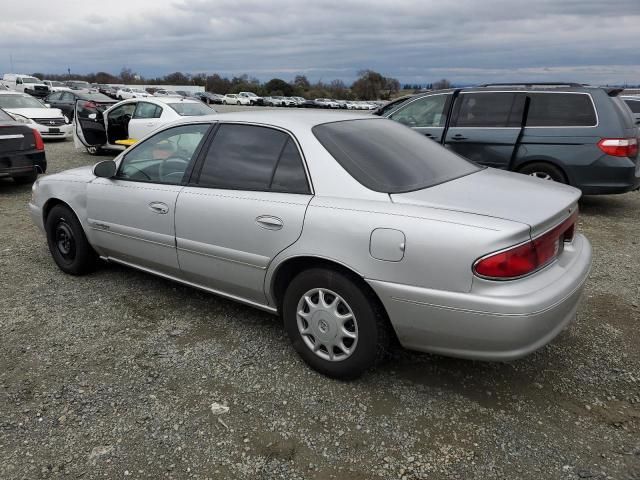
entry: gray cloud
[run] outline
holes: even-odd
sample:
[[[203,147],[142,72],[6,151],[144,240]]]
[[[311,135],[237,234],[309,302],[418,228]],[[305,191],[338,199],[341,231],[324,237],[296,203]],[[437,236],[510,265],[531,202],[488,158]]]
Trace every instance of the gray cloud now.
[[[637,51],[640,44],[640,2],[636,0],[615,0],[605,3],[600,0],[540,0],[535,2],[492,0],[461,0],[454,3],[431,0],[402,1],[352,0],[319,0],[315,2],[238,0],[181,0],[168,3],[146,0],[118,0],[109,2],[57,0],[53,10],[49,1],[31,0],[27,7],[13,4],[2,7],[0,57],[0,71],[10,71],[10,55],[17,71],[65,72],[68,66],[75,72],[107,71],[118,72],[124,65],[147,75],[165,74],[177,70],[192,72],[248,73],[264,79],[274,76],[290,78],[301,72],[312,78],[353,80],[359,70],[370,67],[404,82],[428,82],[444,77],[460,82],[562,79],[596,83],[640,82],[640,68]]]

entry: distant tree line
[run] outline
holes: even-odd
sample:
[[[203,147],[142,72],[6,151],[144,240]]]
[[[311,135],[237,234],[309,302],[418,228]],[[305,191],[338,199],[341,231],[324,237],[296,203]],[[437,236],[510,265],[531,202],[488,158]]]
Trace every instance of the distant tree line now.
[[[221,94],[236,93],[243,91],[251,91],[261,95],[299,96],[307,98],[332,98],[357,100],[388,99],[400,91],[401,85],[397,79],[384,76],[372,70],[365,70],[358,72],[358,79],[349,86],[339,79],[328,82],[319,81],[314,83],[310,82],[305,75],[299,75],[289,82],[279,78],[274,78],[264,83],[246,74],[229,78],[216,74],[189,74],[181,72],[175,72],[158,78],[146,78],[127,68],[123,68],[117,76],[107,72],[100,72],[83,75],[72,74],[72,78],[100,84],[114,84],[195,85],[202,86],[208,91]],[[70,79],[69,75],[34,73],[37,78],[63,81]]]

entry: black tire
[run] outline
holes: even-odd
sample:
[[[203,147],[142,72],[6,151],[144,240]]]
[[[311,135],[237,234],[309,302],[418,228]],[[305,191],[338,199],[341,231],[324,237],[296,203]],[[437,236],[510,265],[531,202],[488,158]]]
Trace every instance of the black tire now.
[[[534,176],[538,178],[555,181],[555,182],[567,184],[568,182],[564,173],[561,169],[550,163],[542,162],[534,162],[526,165],[518,170],[521,173],[527,175]]]
[[[91,272],[96,269],[98,256],[89,243],[77,218],[70,208],[64,205],[56,205],[50,211],[45,222],[45,227],[49,249],[54,260],[60,269],[66,273],[73,275],[83,275]]]
[[[36,170],[34,168],[34,171],[28,174],[13,177],[14,182],[18,184],[31,184],[35,182],[37,178],[38,174]]]
[[[285,327],[294,348],[306,363],[312,368],[329,377],[346,380],[356,378],[385,358],[390,346],[392,335],[387,318],[377,298],[361,284],[359,279],[332,269],[314,268],[302,272],[293,279],[286,290],[282,305],[282,315]],[[354,351],[339,362],[322,358],[308,346],[298,327],[298,303],[302,301],[305,294],[317,288],[329,290],[340,296],[348,305],[352,312],[356,322],[357,341],[351,344]],[[314,341],[320,341],[311,336]]]

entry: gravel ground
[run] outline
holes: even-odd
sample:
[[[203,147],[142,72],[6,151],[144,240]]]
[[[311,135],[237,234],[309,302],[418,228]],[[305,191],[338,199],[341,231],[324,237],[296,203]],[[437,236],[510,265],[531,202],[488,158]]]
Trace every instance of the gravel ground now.
[[[277,317],[130,269],[108,264],[82,279],[68,276],[55,267],[44,241],[26,212],[31,188],[0,180],[0,479],[82,478],[405,479],[640,479],[640,245],[640,193],[583,199],[580,228],[594,244],[594,265],[576,321],[550,345],[527,358],[511,363],[480,363],[399,350],[387,364],[352,383],[340,383],[315,374],[297,358]],[[51,173],[95,162],[96,158],[74,150],[71,141],[46,144]],[[227,405],[229,412],[213,415],[212,404]]]

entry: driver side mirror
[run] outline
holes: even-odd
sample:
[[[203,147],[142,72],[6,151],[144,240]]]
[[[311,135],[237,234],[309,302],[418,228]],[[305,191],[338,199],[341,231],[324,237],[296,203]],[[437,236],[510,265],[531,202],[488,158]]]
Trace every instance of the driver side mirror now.
[[[49,103],[45,103],[45,107],[50,108],[51,108],[51,105]]]
[[[94,167],[93,172],[96,177],[105,178],[111,178],[115,176],[117,169],[116,163],[112,160],[108,160],[97,163]]]

